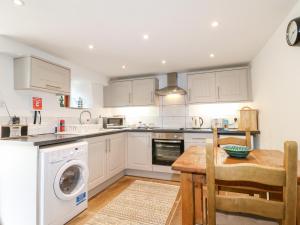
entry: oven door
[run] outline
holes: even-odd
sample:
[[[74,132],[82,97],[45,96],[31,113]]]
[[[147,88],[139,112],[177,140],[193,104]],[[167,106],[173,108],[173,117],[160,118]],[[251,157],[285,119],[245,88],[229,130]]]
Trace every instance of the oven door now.
[[[184,141],[182,140],[169,140],[153,139],[152,148],[152,161],[154,165],[165,165],[169,166],[172,165],[175,160],[183,153],[184,149]]]

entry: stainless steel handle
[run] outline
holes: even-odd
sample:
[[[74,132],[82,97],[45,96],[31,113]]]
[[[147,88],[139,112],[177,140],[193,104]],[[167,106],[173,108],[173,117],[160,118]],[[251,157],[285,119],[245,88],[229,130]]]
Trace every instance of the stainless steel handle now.
[[[108,140],[108,144],[109,146],[108,151],[111,152],[111,139]]]
[[[151,97],[151,103],[154,103],[154,95],[153,91],[150,93]]]
[[[61,89],[61,87],[47,84],[45,85],[50,88]]]
[[[107,154],[108,150],[108,139],[105,139],[105,151]]]
[[[155,143],[181,143],[181,140],[176,141],[178,140],[154,140]]]

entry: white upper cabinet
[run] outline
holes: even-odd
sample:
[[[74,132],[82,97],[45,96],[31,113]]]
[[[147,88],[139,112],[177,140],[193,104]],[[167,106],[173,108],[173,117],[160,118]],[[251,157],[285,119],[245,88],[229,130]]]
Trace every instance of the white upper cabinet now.
[[[152,171],[152,154],[151,133],[146,133],[138,132],[136,133],[128,133],[127,162],[127,168],[131,169]]]
[[[189,75],[188,78],[188,102],[191,103],[207,103],[216,102],[216,94],[215,77],[215,73],[203,73],[201,74],[197,74]]]
[[[44,91],[58,94],[62,94],[69,95],[71,87],[71,70],[62,66],[57,65],[53,63],[34,57],[28,56],[30,57],[23,57],[14,59],[14,77],[15,89],[20,90],[28,89]]]
[[[229,102],[240,101],[244,101],[248,100],[248,69],[240,69],[236,70],[230,70],[226,71],[216,72],[216,81],[218,100],[221,102]]]
[[[156,104],[157,100],[155,93],[156,88],[158,87],[158,83],[157,79],[153,78],[147,78],[143,79],[130,80],[118,81],[114,81],[104,88],[104,107],[112,107],[135,106],[143,106],[152,105]]]
[[[246,101],[250,99],[249,88],[249,81],[248,68],[234,68],[232,69],[220,70],[203,73],[195,73],[188,75],[188,99],[189,103],[203,103],[226,102],[233,102]]]
[[[136,106],[140,106],[151,105],[155,104],[156,100],[156,98],[155,91],[158,86],[158,83],[156,79],[142,79],[138,80],[133,80],[132,83],[132,105]]]
[[[111,106],[129,106],[131,103],[131,82],[129,81],[124,81],[120,82],[115,82],[110,85],[110,93],[111,97],[110,98],[111,102]]]

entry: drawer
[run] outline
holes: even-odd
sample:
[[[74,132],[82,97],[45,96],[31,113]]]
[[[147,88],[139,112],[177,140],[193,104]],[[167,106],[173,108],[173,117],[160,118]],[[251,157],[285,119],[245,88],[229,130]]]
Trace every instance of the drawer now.
[[[191,142],[195,143],[196,142],[205,143],[206,141],[206,139],[213,139],[213,134],[211,133],[186,133],[185,132],[184,137],[185,142]]]

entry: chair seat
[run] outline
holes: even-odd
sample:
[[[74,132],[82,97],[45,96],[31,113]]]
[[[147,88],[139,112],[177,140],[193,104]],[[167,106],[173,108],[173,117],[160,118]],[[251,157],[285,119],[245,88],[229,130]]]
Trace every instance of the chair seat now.
[[[233,214],[221,212],[217,212],[216,217],[217,225],[279,225],[279,223],[274,221],[272,221],[265,219],[256,217],[252,217],[239,214]]]

